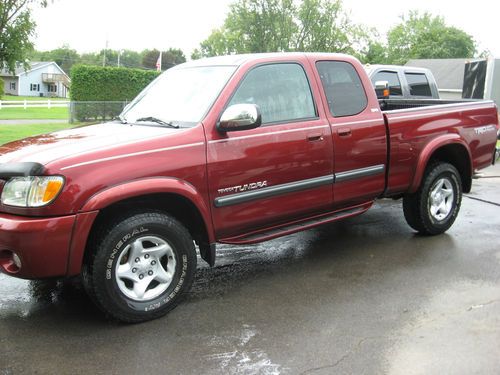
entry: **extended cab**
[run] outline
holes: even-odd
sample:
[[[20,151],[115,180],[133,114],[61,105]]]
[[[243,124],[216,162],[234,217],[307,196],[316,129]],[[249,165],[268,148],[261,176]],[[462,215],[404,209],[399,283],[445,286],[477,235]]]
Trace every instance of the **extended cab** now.
[[[439,93],[436,81],[432,73],[429,69],[423,68],[405,66],[387,65],[366,65],[365,68],[374,86],[378,82],[384,81],[388,83],[389,91],[391,99],[439,99]]]
[[[382,111],[368,76],[359,61],[347,55],[294,53],[225,56],[194,61],[169,69],[143,91],[122,113],[119,120],[104,124],[85,126],[13,142],[0,147],[0,269],[10,276],[26,278],[69,277],[81,274],[85,288],[100,308],[121,321],[134,322],[157,318],[174,307],[192,283],[197,261],[195,242],[204,261],[214,265],[216,243],[246,244],[259,242],[360,214],[369,209],[375,199],[383,197],[402,198],[405,219],[418,232],[434,235],[447,231],[457,217],[463,192],[471,191],[473,171],[489,166],[493,160],[498,127],[497,107],[490,101],[460,103],[418,102],[411,104],[392,99],[381,102],[386,111]]]

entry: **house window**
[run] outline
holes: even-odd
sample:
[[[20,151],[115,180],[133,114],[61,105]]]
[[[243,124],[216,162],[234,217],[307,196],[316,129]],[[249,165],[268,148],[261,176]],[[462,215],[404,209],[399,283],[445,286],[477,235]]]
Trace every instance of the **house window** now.
[[[53,84],[49,84],[48,87],[48,92],[56,93],[57,91],[57,85]]]
[[[16,90],[16,82],[10,82],[10,90]]]
[[[40,84],[30,84],[30,91],[40,91]]]

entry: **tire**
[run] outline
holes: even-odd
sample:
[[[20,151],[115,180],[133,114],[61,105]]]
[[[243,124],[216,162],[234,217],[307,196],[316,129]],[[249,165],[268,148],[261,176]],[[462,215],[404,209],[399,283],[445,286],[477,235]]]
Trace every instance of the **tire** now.
[[[164,315],[179,303],[191,286],[196,269],[197,258],[193,241],[189,233],[183,225],[172,217],[161,212],[149,211],[148,212],[130,213],[109,224],[106,228],[96,235],[90,246],[91,255],[82,269],[82,278],[86,292],[99,308],[116,320],[129,323],[135,323],[155,319]]]
[[[435,162],[426,169],[420,188],[414,194],[408,194],[403,197],[403,209],[405,218],[410,227],[422,234],[431,235],[435,235],[443,233],[451,227],[455,220],[460,209],[462,197],[462,186],[459,173],[453,165],[443,162]]]

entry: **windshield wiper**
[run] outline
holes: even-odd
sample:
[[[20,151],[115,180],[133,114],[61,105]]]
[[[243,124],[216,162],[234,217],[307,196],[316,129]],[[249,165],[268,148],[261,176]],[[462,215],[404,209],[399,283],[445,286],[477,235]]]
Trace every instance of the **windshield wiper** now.
[[[123,116],[119,115],[115,117],[114,120],[118,119],[122,124],[126,124],[128,123],[126,119]]]
[[[153,122],[162,125],[162,126],[166,126],[174,128],[179,128],[179,125],[176,125],[171,122],[160,119],[155,117],[150,116],[148,117],[144,117],[136,119],[135,122]]]

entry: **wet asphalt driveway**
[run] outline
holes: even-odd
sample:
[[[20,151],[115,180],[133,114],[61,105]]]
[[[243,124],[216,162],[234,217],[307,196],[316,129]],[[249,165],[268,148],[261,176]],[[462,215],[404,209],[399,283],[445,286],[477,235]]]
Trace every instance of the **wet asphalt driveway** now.
[[[141,374],[419,374],[500,374],[500,170],[498,166],[487,171],[492,177],[475,181],[473,194],[464,198],[461,212],[455,224],[447,234],[435,237],[422,237],[414,234],[405,223],[399,202],[381,201],[360,217],[253,246],[219,248],[217,266],[211,270],[200,262],[195,284],[187,300],[164,318],[140,325],[124,325],[107,321],[94,307],[75,282],[31,282],[0,276],[0,374],[72,374],[76,373]]]

